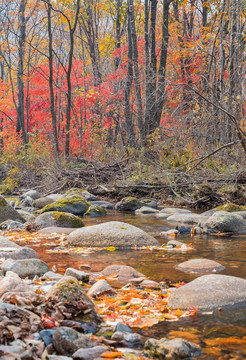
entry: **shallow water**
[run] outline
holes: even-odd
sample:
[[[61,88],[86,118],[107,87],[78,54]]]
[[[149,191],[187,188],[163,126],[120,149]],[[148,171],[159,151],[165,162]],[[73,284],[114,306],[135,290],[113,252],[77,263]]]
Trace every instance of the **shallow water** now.
[[[184,261],[196,258],[207,258],[219,262],[226,267],[222,274],[246,278],[246,237],[227,237],[179,235],[177,239],[186,243],[191,243],[194,250],[186,253],[170,251],[146,250],[118,250],[111,252],[104,250],[87,255],[71,254],[51,254],[45,252],[45,246],[34,247],[41,259],[47,262],[51,266],[55,264],[60,272],[64,268],[71,267],[78,268],[84,264],[90,265],[93,271],[99,271],[110,264],[125,264],[133,267],[155,281],[170,281],[174,283],[180,281],[189,282],[200,275],[187,274],[175,269],[176,265]],[[181,331],[185,334],[193,334],[199,341],[216,341],[209,347],[212,353],[200,355],[199,359],[246,359],[246,306],[245,308],[225,311],[216,311],[208,315],[199,315],[191,318],[181,319],[177,322],[164,322],[144,332],[145,335],[159,338],[173,332]],[[168,223],[164,220],[158,219],[152,216],[136,216],[131,213],[122,213],[111,211],[108,216],[102,218],[84,219],[85,225],[92,225],[107,221],[117,220],[126,222],[139,227],[155,237],[162,243],[166,243],[168,239],[159,236],[160,232],[175,228],[175,224]],[[239,341],[238,345],[233,339],[232,344],[221,345],[219,354],[216,343],[217,338],[229,338],[236,337]],[[218,345],[222,340],[217,340]],[[214,353],[211,349],[215,348]]]

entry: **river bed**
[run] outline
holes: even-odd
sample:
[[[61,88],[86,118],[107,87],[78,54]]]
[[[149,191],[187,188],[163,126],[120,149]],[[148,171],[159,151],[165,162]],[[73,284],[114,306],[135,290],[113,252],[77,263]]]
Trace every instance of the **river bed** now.
[[[177,239],[186,243],[192,243],[193,251],[184,252],[149,250],[121,250],[111,251],[103,250],[88,254],[68,254],[50,253],[45,250],[53,249],[43,241],[40,245],[30,244],[37,252],[41,260],[47,262],[51,269],[54,265],[61,274],[68,267],[79,268],[86,264],[90,265],[94,272],[99,271],[111,264],[119,264],[130,265],[147,276],[151,279],[159,282],[164,281],[174,283],[181,281],[189,282],[200,275],[186,274],[174,268],[181,262],[196,258],[205,258],[217,261],[226,267],[222,274],[246,278],[246,237],[231,237],[179,235]],[[174,322],[164,322],[141,332],[145,335],[158,338],[164,337],[168,334],[175,337],[185,337],[191,340],[196,338],[205,342],[212,349],[209,358],[207,353],[200,356],[199,359],[246,359],[246,308],[224,311],[218,311],[205,315],[199,314],[195,317],[187,318]],[[100,218],[87,218],[83,220],[87,226],[114,220],[127,222],[142,229],[158,239],[162,243],[166,243],[168,239],[159,235],[161,231],[165,231],[177,226],[151,216],[137,216],[131,213],[121,213],[113,211],[109,211],[107,216]]]

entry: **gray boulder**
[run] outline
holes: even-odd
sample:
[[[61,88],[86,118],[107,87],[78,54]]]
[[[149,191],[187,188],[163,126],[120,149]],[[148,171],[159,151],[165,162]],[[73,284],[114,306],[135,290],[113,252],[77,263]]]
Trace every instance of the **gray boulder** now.
[[[24,218],[26,222],[30,222],[34,221],[36,217],[31,213],[27,211],[20,209],[18,210],[17,210],[20,215],[20,216]]]
[[[71,268],[67,268],[65,274],[65,276],[71,276],[75,277],[78,281],[81,281],[87,283],[89,282],[89,278],[90,274],[76,269]]]
[[[22,223],[25,223],[25,219],[10,205],[8,203],[2,195],[0,195],[0,223],[10,219],[11,220],[18,221]]]
[[[38,259],[32,259],[14,260],[10,260],[10,259],[5,261],[2,265],[2,270],[3,270],[5,274],[7,271],[11,271],[18,274],[21,278],[32,277],[36,275],[42,275],[48,271],[49,271],[49,269],[48,265],[44,262]]]
[[[246,230],[246,221],[242,216],[237,214],[224,211],[217,211],[210,217],[200,222],[199,225],[203,230],[204,232],[209,233],[215,233],[219,232],[226,233],[235,233],[239,232],[244,231]]]
[[[36,252],[32,249],[27,247],[22,247],[7,239],[1,236],[0,237],[0,258],[11,259],[23,259],[38,258],[38,256]]]
[[[55,211],[51,211],[40,215],[35,219],[35,224],[39,226],[40,226],[41,230],[43,228],[52,227],[73,228],[79,228],[84,226],[84,224],[82,220],[78,217],[72,214],[68,213],[61,212]]]
[[[0,280],[0,298],[2,301],[6,300],[14,295],[16,295],[28,298],[35,298],[36,296],[35,292],[31,286],[27,285],[24,281],[19,278],[15,278],[10,276],[8,276],[1,279]]]
[[[43,228],[38,231],[39,233],[46,234],[55,234],[53,233],[60,234],[69,234],[74,231],[74,228],[55,227],[46,227],[48,228]]]
[[[172,215],[173,214],[189,214],[193,213],[189,210],[181,208],[166,207],[160,210],[160,214],[162,214],[163,213]]]
[[[68,245],[86,247],[106,247],[113,246],[119,248],[127,248],[135,246],[152,246],[150,245],[158,246],[159,242],[154,238],[142,230],[132,225],[122,222],[115,221],[111,221],[96,225],[90,226],[76,230],[69,235],[68,235],[66,240]]]
[[[241,278],[231,276],[214,274],[207,275],[204,275],[177,289],[173,289],[169,297],[168,306],[173,309],[190,309],[194,307],[200,310],[208,310],[226,306],[232,306],[241,304],[245,306],[246,302],[246,280]]]
[[[225,267],[217,262],[207,259],[191,259],[193,260],[186,261],[176,266],[176,270],[177,269],[184,272],[191,273],[216,273],[221,271],[225,269]]]
[[[107,211],[103,207],[99,206],[90,206],[89,208],[84,215],[86,218],[86,216],[91,217],[98,217],[105,216],[107,215]]]

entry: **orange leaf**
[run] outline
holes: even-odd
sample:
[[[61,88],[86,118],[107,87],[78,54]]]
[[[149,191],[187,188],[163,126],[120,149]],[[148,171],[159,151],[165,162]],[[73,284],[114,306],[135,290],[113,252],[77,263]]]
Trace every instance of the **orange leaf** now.
[[[106,358],[116,358],[120,356],[123,356],[123,353],[119,352],[113,352],[108,351],[104,352],[101,356],[101,357]]]

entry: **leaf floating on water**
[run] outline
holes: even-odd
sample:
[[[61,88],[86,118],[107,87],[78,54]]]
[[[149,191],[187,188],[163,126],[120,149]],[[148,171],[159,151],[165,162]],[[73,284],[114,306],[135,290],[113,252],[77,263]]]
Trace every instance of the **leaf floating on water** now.
[[[111,252],[116,250],[116,248],[112,246],[111,247],[107,247],[106,250]]]

